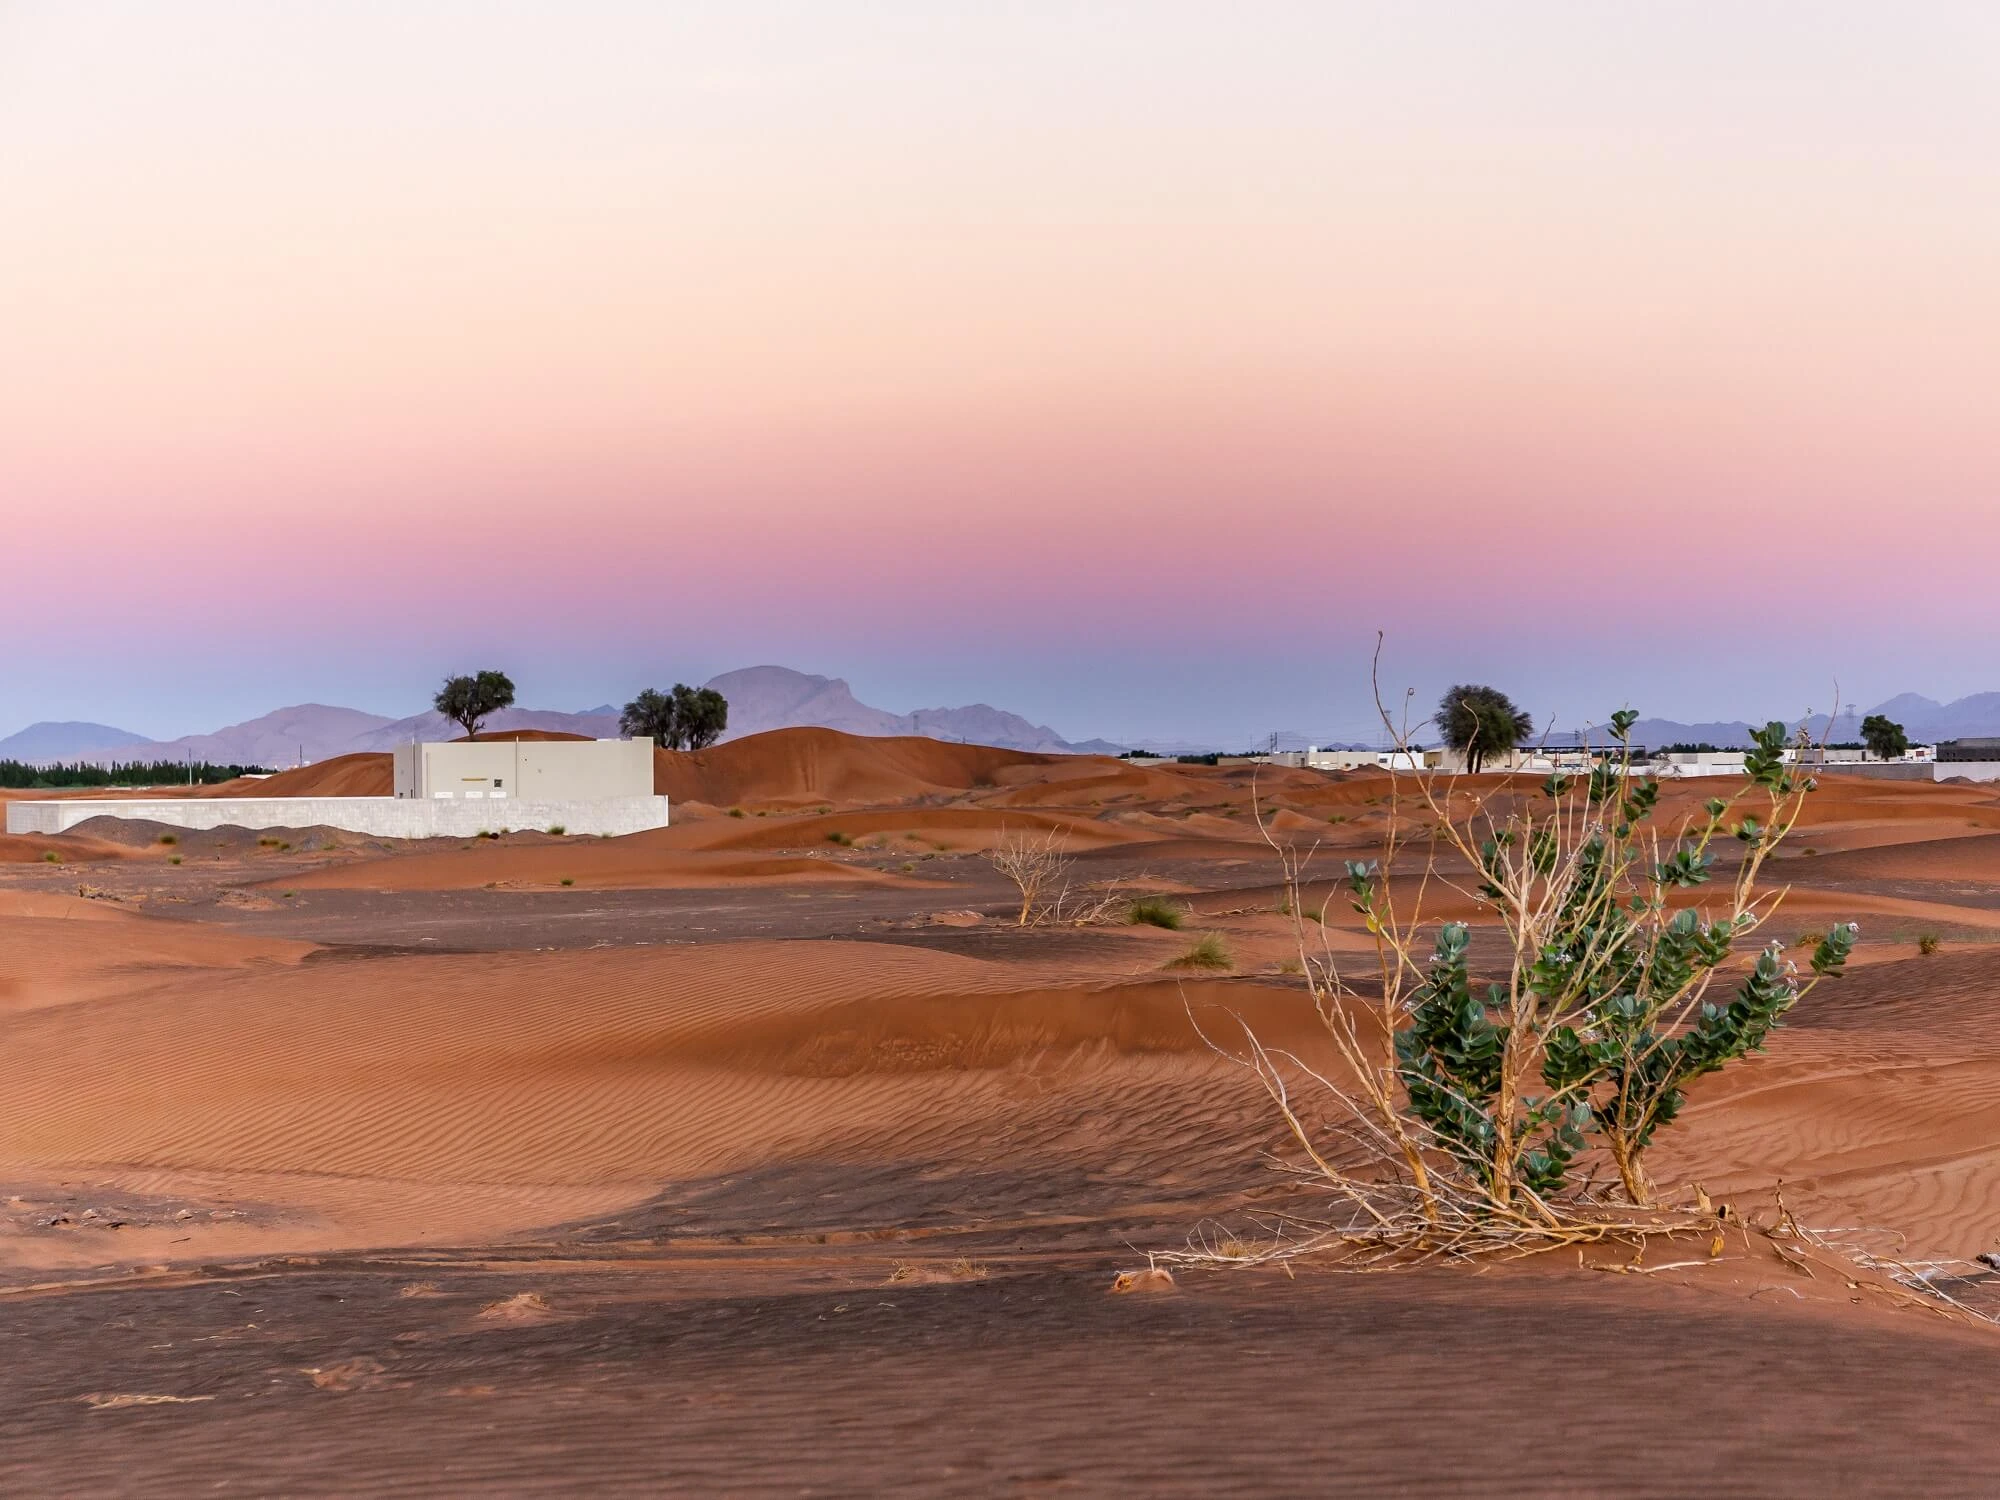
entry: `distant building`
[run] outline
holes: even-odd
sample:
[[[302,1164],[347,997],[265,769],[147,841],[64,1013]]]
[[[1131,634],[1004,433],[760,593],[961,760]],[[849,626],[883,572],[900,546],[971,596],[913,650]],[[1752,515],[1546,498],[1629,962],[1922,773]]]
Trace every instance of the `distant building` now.
[[[653,743],[644,739],[603,740],[505,740],[408,743],[394,749],[394,797],[431,800],[588,801],[653,795]]]
[[[1989,762],[2000,761],[2000,737],[1969,737],[1940,742],[1935,748],[1935,759],[1941,762]]]

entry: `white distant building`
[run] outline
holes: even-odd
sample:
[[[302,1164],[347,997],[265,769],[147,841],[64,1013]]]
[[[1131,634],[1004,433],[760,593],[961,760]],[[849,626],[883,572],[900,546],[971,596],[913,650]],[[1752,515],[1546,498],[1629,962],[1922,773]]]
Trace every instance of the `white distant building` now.
[[[331,827],[363,834],[394,838],[469,837],[479,833],[560,829],[571,834],[620,835],[666,827],[670,816],[668,798],[653,794],[653,746],[650,740],[490,741],[406,744],[393,751],[393,796],[366,796],[23,800],[6,803],[7,832],[57,834],[97,816],[141,820],[189,829]]]
[[[609,798],[650,797],[653,793],[653,743],[646,739],[524,740],[413,742],[394,749],[394,797],[406,799],[461,800],[595,801]]]

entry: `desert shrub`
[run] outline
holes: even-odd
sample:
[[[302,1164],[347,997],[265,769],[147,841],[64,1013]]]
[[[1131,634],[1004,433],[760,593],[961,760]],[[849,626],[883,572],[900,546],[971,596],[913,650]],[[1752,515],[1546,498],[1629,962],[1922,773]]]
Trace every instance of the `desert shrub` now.
[[[162,832],[158,838],[158,842],[163,845],[171,846],[178,844],[178,835],[172,832]]]
[[[729,808],[728,814],[731,818],[742,819],[746,817],[745,811],[739,806]]]
[[[563,887],[573,887],[575,882],[573,877],[561,877],[559,883]]]
[[[1924,932],[1918,936],[1916,942],[1920,954],[1924,956],[1931,956],[1938,952],[1942,944],[1942,940],[1939,934],[1935,932]]]
[[[182,864],[182,856],[178,854],[169,856],[169,863],[176,866]]]
[[[840,830],[836,830],[826,833],[826,840],[834,844],[845,847],[851,847],[854,841],[851,836]]]
[[[61,863],[61,858],[58,852],[54,850],[45,850],[40,858],[45,862],[56,864]]]
[[[1149,925],[1170,930],[1179,930],[1183,922],[1183,910],[1162,897],[1148,896],[1134,899],[1127,908],[1126,919],[1130,925]]]
[[[281,842],[274,837],[260,837],[257,842],[259,848],[277,848]]]
[[[1064,840],[1057,831],[1051,830],[1039,837],[1026,833],[1008,833],[1003,829],[999,840],[986,857],[993,867],[1015,885],[1020,897],[1016,925],[1027,926],[1035,915],[1037,906],[1063,888],[1071,860],[1064,851]]]
[[[1677,1120],[1689,1082],[1761,1048],[1784,1014],[1822,978],[1840,974],[1857,936],[1852,923],[1816,935],[1803,977],[1771,941],[1726,999],[1712,993],[1739,946],[1771,917],[1776,898],[1757,894],[1761,869],[1795,824],[1813,783],[1786,765],[1787,732],[1778,722],[1756,731],[1741,791],[1668,829],[1655,824],[1659,784],[1635,775],[1628,734],[1637,714],[1623,710],[1611,719],[1618,749],[1587,776],[1550,776],[1537,795],[1467,789],[1454,774],[1398,776],[1391,804],[1415,802],[1432,826],[1420,876],[1397,880],[1393,860],[1346,863],[1346,896],[1376,942],[1376,964],[1364,986],[1351,982],[1324,937],[1312,952],[1303,918],[1294,920],[1300,958],[1316,1009],[1342,1061],[1339,1080],[1312,1073],[1331,1101],[1325,1121],[1296,1105],[1296,1061],[1267,1052],[1248,1031],[1239,1061],[1256,1071],[1339,1208],[1331,1224],[1322,1213],[1311,1242],[1365,1255],[1430,1254],[1674,1232],[1690,1222],[1654,1208],[1642,1158],[1659,1131]],[[1493,915],[1480,963],[1468,924],[1427,917],[1421,907],[1443,857],[1471,867],[1470,889]],[[1608,1165],[1632,1208],[1608,1207],[1576,1184],[1586,1162]],[[1715,882],[1716,846],[1734,840],[1743,852],[1725,880]],[[1304,857],[1278,848],[1296,911]],[[1716,882],[1713,905],[1689,906],[1680,897]]]
[[[547,830],[548,834],[552,836],[563,836],[566,832],[566,825],[559,823],[554,823],[549,826]]]
[[[1211,933],[1201,937],[1179,956],[1169,961],[1166,967],[1173,969],[1185,969],[1226,970],[1234,967],[1233,957],[1219,934]]]

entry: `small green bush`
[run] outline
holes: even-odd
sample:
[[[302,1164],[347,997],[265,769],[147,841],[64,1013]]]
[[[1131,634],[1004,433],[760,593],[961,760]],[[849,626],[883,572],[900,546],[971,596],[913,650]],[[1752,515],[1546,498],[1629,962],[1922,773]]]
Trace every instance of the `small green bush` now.
[[[61,861],[59,853],[54,850],[48,850],[43,853],[41,857],[43,861],[53,864],[59,864]]]
[[[1929,956],[1936,954],[1940,948],[1943,941],[1937,932],[1926,932],[1919,935],[1917,939],[1917,945],[1920,955]]]
[[[178,844],[178,838],[177,834],[170,832],[164,832],[159,835],[158,842],[163,845],[171,846]]]
[[[1226,970],[1234,967],[1234,959],[1219,934],[1210,933],[1197,940],[1182,954],[1168,963],[1166,967],[1174,969],[1197,969]]]
[[[179,866],[182,862],[182,858],[179,854],[169,855],[169,864]]]
[[[563,836],[566,832],[566,826],[560,823],[550,824],[547,833],[553,836]]]
[[[844,847],[850,847],[854,844],[852,837],[840,830],[834,830],[826,834],[826,841]]]
[[[741,819],[746,817],[744,810],[740,807],[731,807],[728,811],[728,815],[732,818]]]
[[[562,887],[572,887],[575,883],[573,877],[562,877],[559,882]]]
[[[1170,930],[1179,930],[1183,922],[1183,910],[1161,897],[1154,896],[1137,898],[1127,907],[1126,920],[1129,925],[1149,925]]]

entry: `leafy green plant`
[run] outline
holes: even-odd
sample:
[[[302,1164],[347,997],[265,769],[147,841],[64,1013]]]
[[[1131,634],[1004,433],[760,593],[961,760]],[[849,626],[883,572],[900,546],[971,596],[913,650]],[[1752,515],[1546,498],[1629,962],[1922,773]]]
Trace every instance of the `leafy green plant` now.
[[[45,862],[53,864],[57,864],[61,863],[61,856],[56,850],[45,850],[40,858]]]
[[[1201,937],[1179,956],[1169,961],[1165,967],[1172,969],[1226,970],[1234,967],[1234,959],[1220,935],[1211,933]]]
[[[1162,897],[1148,896],[1134,899],[1127,908],[1126,919],[1130,925],[1148,925],[1171,930],[1179,930],[1183,924],[1183,909]]]
[[[1317,1009],[1355,1083],[1335,1091],[1348,1138],[1377,1169],[1363,1174],[1334,1164],[1341,1154],[1312,1147],[1314,1167],[1355,1215],[1346,1242],[1401,1249],[1603,1236],[1607,1211],[1580,1196],[1575,1184],[1585,1158],[1607,1159],[1634,1209],[1653,1208],[1643,1157],[1659,1131],[1678,1119],[1689,1082],[1762,1048],[1787,1011],[1821,980],[1842,973],[1858,932],[1852,923],[1814,934],[1806,976],[1769,942],[1726,998],[1717,983],[1740,946],[1771,916],[1776,898],[1757,893],[1760,869],[1793,827],[1814,784],[1789,766],[1785,726],[1774,722],[1755,732],[1743,790],[1666,829],[1657,824],[1659,785],[1636,774],[1628,735],[1637,714],[1625,709],[1611,718],[1617,749],[1586,775],[1549,777],[1537,798],[1461,789],[1455,776],[1397,778],[1396,797],[1419,800],[1431,823],[1424,879],[1433,879],[1441,855],[1471,866],[1473,891],[1493,915],[1478,945],[1468,924],[1425,917],[1421,897],[1407,904],[1389,863],[1347,862],[1347,898],[1377,946],[1378,968],[1365,990],[1349,983],[1324,938],[1315,956],[1296,918],[1299,953]],[[1259,1073],[1301,1143],[1312,1143],[1278,1060],[1252,1040],[1245,1062]],[[1698,897],[1717,882],[1719,846],[1742,846],[1709,906]],[[1280,847],[1295,912],[1303,858]],[[1642,1237],[1667,1219],[1621,1219],[1617,1232]],[[1495,945],[1482,964],[1475,946]]]

